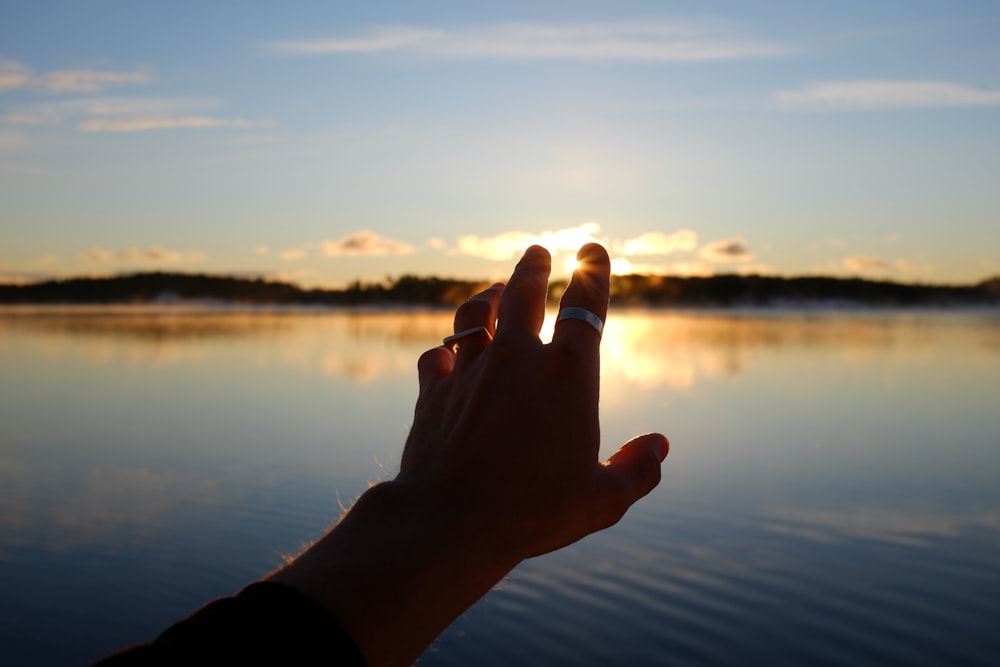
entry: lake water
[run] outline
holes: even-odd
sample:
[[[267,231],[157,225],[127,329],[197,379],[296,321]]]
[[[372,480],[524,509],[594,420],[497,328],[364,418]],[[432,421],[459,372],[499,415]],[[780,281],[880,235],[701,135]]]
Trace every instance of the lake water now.
[[[420,665],[496,665],[997,664],[1000,659],[1000,312],[830,312],[656,313],[612,311],[603,343],[602,417],[604,456],[634,434],[659,429],[673,441],[662,484],[617,526],[560,552],[526,562],[452,626],[422,659]],[[315,536],[371,482],[393,476],[416,394],[415,358],[451,331],[449,313],[222,312],[130,309],[3,310],[0,319],[0,665],[82,665],[124,644],[145,640],[210,598],[234,592]]]

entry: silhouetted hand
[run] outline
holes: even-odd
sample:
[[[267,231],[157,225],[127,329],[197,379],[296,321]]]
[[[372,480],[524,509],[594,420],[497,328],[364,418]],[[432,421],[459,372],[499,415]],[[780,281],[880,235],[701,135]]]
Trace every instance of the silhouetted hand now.
[[[444,512],[465,515],[465,530],[486,532],[485,547],[519,559],[557,549],[618,521],[630,505],[658,485],[661,462],[668,452],[667,439],[654,433],[627,442],[605,465],[598,462],[600,439],[598,412],[600,361],[600,332],[579,318],[558,321],[550,344],[540,342],[551,259],[544,247],[528,248],[505,288],[497,284],[463,304],[456,313],[454,329],[457,333],[484,325],[493,337],[478,335],[461,339],[456,354],[445,346],[429,350],[419,361],[420,394],[397,480],[410,486],[414,493],[428,493],[446,500]],[[559,307],[584,307],[604,321],[607,312],[610,264],[606,251],[592,243],[580,249],[578,267]]]
[[[558,320],[551,344],[540,342],[551,259],[546,249],[529,247],[506,286],[496,285],[467,301],[456,312],[455,333],[485,326],[486,332],[461,337],[456,351],[444,345],[425,352],[418,363],[420,392],[397,479],[376,485],[365,492],[327,535],[271,578],[302,591],[324,605],[352,636],[369,665],[410,665],[441,631],[525,558],[557,549],[618,521],[630,505],[656,487],[669,444],[662,435],[650,434],[632,439],[605,463],[599,462],[599,331],[583,319]],[[579,250],[580,263],[559,308],[582,308],[605,320],[609,293],[609,258],[603,247],[592,243]]]

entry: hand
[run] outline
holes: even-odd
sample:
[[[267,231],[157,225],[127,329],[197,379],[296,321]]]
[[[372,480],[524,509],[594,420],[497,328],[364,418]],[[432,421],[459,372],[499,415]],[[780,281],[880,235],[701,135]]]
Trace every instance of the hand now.
[[[490,335],[462,337],[456,352],[444,346],[427,351],[417,363],[420,388],[413,422],[396,479],[371,487],[322,539],[270,578],[305,592],[329,610],[354,639],[369,665],[410,665],[441,631],[525,558],[554,550],[616,522],[631,505],[657,485],[669,442],[662,435],[650,434],[632,439],[605,463],[599,463],[599,334],[591,324],[570,318],[557,323],[551,344],[540,342],[551,259],[545,248],[529,247],[506,287],[498,284],[465,302],[455,315],[455,332],[485,326]],[[609,257],[602,247],[590,243],[579,251],[580,266],[563,296],[561,307],[583,307],[605,320],[609,293]]]
[[[600,361],[600,334],[588,323],[571,318],[557,323],[551,344],[540,342],[551,259],[544,247],[530,247],[518,264],[506,288],[499,284],[475,296],[459,308],[453,325],[456,333],[484,325],[493,337],[492,342],[486,335],[461,339],[456,353],[444,346],[426,352],[418,363],[420,390],[413,425],[405,447],[398,480],[419,493],[445,498],[442,511],[466,517],[457,524],[484,533],[482,545],[517,560],[557,549],[618,521],[630,505],[658,485],[661,462],[669,451],[666,438],[652,433],[627,442],[605,465],[598,462],[600,439],[598,412]],[[578,267],[559,307],[581,307],[606,319],[609,289],[609,257],[603,248],[593,243],[580,249]]]

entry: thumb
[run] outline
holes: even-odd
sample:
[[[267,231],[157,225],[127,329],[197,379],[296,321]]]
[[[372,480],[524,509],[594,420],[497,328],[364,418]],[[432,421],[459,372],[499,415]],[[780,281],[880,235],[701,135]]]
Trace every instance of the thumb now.
[[[661,477],[661,464],[668,454],[670,441],[664,436],[655,432],[636,437],[624,444],[601,468],[601,514],[605,520],[607,527],[617,522],[631,505],[654,489],[659,484]]]

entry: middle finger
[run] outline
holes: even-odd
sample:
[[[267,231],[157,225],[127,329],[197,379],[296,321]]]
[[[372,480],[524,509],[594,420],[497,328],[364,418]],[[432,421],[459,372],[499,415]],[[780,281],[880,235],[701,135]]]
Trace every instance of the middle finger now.
[[[536,245],[528,248],[517,265],[505,289],[500,301],[497,335],[501,337],[527,333],[537,339],[539,335],[544,319],[548,280],[551,269],[551,257],[545,248]]]

